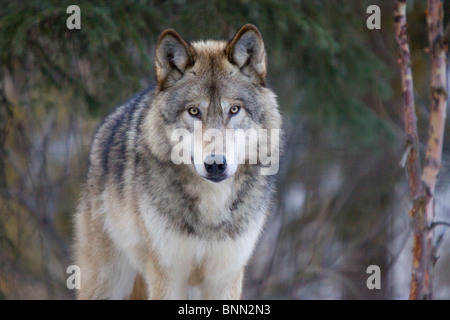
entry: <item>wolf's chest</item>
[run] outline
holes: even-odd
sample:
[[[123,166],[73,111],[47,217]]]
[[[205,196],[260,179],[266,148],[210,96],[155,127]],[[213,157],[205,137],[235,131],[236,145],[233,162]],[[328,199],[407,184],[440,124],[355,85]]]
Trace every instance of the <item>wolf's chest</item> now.
[[[230,221],[232,217],[231,214],[231,206],[236,195],[233,192],[233,188],[228,184],[224,184],[224,186],[220,188],[215,187],[217,186],[212,185],[210,189],[201,191],[197,202],[198,210],[201,219],[204,223],[212,225],[216,224],[217,225],[226,221]]]

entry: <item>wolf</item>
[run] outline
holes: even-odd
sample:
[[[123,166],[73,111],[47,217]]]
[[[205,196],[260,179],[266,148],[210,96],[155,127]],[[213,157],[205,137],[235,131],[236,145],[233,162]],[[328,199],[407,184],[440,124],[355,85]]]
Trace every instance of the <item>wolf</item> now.
[[[275,94],[266,85],[266,53],[262,37],[256,26],[247,23],[230,41],[213,40],[186,42],[173,28],[162,31],[155,48],[156,86],[152,89],[148,89],[113,111],[98,128],[93,140],[89,157],[89,168],[75,217],[75,239],[74,248],[75,262],[81,270],[81,287],[77,293],[79,299],[126,299],[144,290],[143,298],[158,299],[240,299],[244,272],[271,207],[274,190],[275,175],[260,173],[265,164],[226,160],[234,152],[208,151],[197,161],[189,163],[176,163],[173,158],[174,148],[180,141],[172,137],[174,131],[180,129],[193,134],[195,125],[202,130],[213,129],[220,131],[257,129],[280,130],[282,122]],[[191,144],[201,150],[206,150],[207,144],[200,139],[193,139]],[[268,142],[273,150],[281,147],[281,143],[269,135]],[[250,150],[259,147],[247,137],[244,141]],[[249,151],[239,155],[247,159]],[[271,162],[276,163],[278,159],[272,157]]]

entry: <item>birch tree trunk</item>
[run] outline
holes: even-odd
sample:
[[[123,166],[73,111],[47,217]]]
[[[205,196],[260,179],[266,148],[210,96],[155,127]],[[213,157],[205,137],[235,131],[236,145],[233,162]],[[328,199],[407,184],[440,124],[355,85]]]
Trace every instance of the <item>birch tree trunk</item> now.
[[[398,61],[400,65],[401,72],[403,101],[404,121],[407,148],[408,152],[407,157],[407,168],[409,181],[410,193],[414,202],[423,197],[423,190],[421,180],[421,168],[419,154],[419,143],[417,130],[414,95],[413,90],[413,80],[411,68],[411,58],[407,33],[406,12],[406,0],[398,0],[395,6],[395,22],[396,38],[399,49],[399,57]]]
[[[421,299],[431,299],[433,296],[432,284],[435,255],[435,250],[433,241],[434,229],[431,227],[434,219],[434,196],[437,179],[441,165],[441,161],[445,126],[447,99],[447,74],[446,70],[447,62],[447,45],[444,39],[443,16],[443,0],[427,0],[427,24],[428,30],[429,50],[431,58],[431,99],[429,125],[428,137],[424,168],[422,176],[422,181],[425,192],[425,212],[424,239],[425,243],[424,252],[424,264],[423,268],[424,276],[424,291],[422,295],[414,295],[410,298]]]
[[[419,142],[418,140],[411,68],[411,59],[407,34],[406,11],[406,0],[397,0],[395,7],[395,26],[397,43],[400,51],[399,60],[401,71],[403,98],[404,120],[407,148],[407,167],[411,197],[413,201],[413,207],[411,211],[414,233],[412,270],[409,299],[429,299],[433,297],[432,283],[435,258],[435,250],[433,242],[434,194],[437,178],[441,164],[442,149],[446,110],[447,89],[446,68],[446,46],[443,39],[443,0],[427,0],[427,23],[432,63],[432,77],[431,88],[432,92],[427,147],[424,169],[422,175],[418,149]]]
[[[423,251],[424,243],[423,232],[422,228],[424,224],[424,192],[421,179],[421,168],[419,154],[419,143],[417,130],[414,95],[413,90],[413,80],[411,68],[411,58],[407,33],[406,10],[406,0],[397,0],[395,7],[395,22],[396,38],[399,49],[399,58],[398,60],[401,70],[404,122],[406,136],[407,154],[407,169],[410,192],[411,197],[413,201],[413,207],[410,212],[413,220],[414,231],[413,260],[411,276],[410,299],[412,294],[423,293],[423,279],[421,269],[424,259]]]

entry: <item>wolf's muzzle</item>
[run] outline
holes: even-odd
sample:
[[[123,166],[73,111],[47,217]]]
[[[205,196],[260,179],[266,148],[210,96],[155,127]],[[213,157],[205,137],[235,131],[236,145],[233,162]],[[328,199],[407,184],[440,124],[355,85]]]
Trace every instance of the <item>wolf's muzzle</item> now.
[[[215,182],[219,182],[227,178],[227,175],[225,174],[227,167],[226,161],[226,157],[222,155],[214,155],[214,154],[206,157],[204,163],[205,169],[208,174],[207,179]]]

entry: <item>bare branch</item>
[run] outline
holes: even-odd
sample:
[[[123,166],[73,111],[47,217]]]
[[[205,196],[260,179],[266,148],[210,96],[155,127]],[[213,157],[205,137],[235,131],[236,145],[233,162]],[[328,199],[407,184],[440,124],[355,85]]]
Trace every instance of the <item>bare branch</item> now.
[[[450,227],[450,222],[440,221],[435,221],[430,224],[429,228],[432,229],[438,226],[443,226]]]

